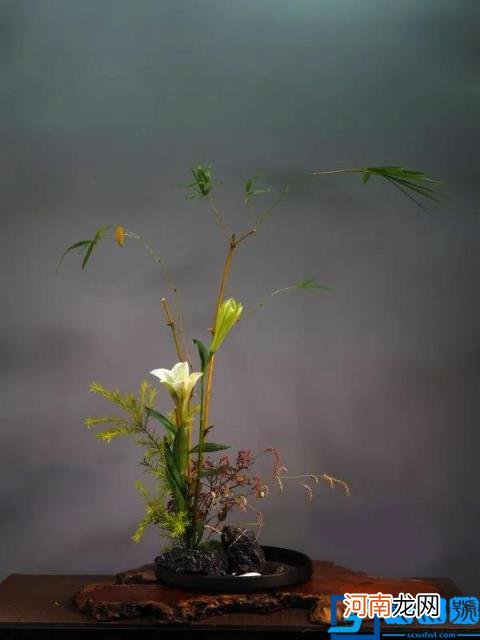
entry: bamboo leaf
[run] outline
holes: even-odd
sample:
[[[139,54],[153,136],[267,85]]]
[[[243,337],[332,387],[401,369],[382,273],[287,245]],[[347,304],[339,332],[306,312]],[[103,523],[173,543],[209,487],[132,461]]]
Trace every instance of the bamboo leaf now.
[[[71,245],[64,251],[59,260],[57,267],[57,272],[59,269],[65,256],[70,252],[76,249],[80,249],[80,253],[85,252],[82,262],[82,269],[84,269],[90,258],[95,247],[99,241],[110,228],[110,226],[102,226],[95,232],[94,237],[88,240],[81,240]]]
[[[245,184],[245,196],[244,200],[245,204],[248,204],[252,197],[263,194],[271,192],[271,188],[262,187],[256,188],[256,182],[262,179],[263,176],[261,174],[257,174],[248,179]]]
[[[424,211],[428,213],[427,209],[423,205],[413,194],[417,194],[423,197],[437,202],[444,195],[435,189],[425,184],[437,184],[440,182],[433,179],[421,171],[404,168],[400,166],[379,166],[377,167],[367,167],[361,170],[363,177],[363,184],[367,182],[371,175],[376,175],[383,178],[398,189]]]
[[[177,467],[174,458],[172,450],[168,442],[165,442],[164,452],[165,450],[166,475],[173,496],[177,504],[178,509],[181,510],[185,509],[186,505],[184,491],[185,489],[183,480]]]
[[[110,226],[103,226],[98,229],[95,234],[87,249],[84,257],[82,263],[82,269],[86,269],[85,268],[92,254],[93,250],[96,246],[105,233],[110,229]]]
[[[57,271],[58,271],[63,261],[65,256],[70,252],[80,247],[81,251],[81,252],[86,249],[86,245],[90,245],[91,241],[92,240],[82,240],[73,244],[66,249],[61,256],[58,263],[57,267]]]
[[[231,445],[224,445],[211,442],[205,442],[201,448],[202,452],[214,452],[229,449]],[[199,453],[199,445],[197,445],[189,451],[191,453]]]
[[[417,192],[425,197],[430,198],[439,202],[441,194],[437,191],[433,189],[429,188],[424,185],[415,183],[404,179],[399,178],[395,181],[404,186]]]
[[[175,461],[171,445],[167,442],[164,442],[165,459],[166,463],[167,469],[174,483],[178,489],[183,489],[183,481],[176,464]]]
[[[404,195],[412,201],[423,211],[427,214],[429,213],[428,209],[420,202],[407,190],[396,181],[390,178],[386,177],[386,180],[396,188]]]
[[[188,444],[186,444],[186,429],[185,425],[179,425],[173,443],[172,448],[173,458],[176,466],[180,474],[186,470],[187,464],[188,448]]]
[[[193,339],[193,342],[197,347],[201,364],[202,371],[204,371],[212,355],[208,348],[198,339]]]
[[[162,424],[169,434],[175,438],[177,431],[177,427],[165,416],[156,410],[150,407],[146,407],[147,416],[152,417]]]
[[[87,263],[90,258],[93,251],[94,247],[95,246],[93,242],[90,242],[87,249],[81,265],[82,269],[85,269]]]
[[[191,169],[193,179],[191,183],[187,185],[182,185],[192,190],[192,192],[186,196],[186,200],[194,200],[204,198],[208,198],[211,194],[213,187],[212,174],[213,176],[212,168],[210,165],[206,166],[198,165]]]
[[[332,287],[327,285],[321,285],[317,283],[315,278],[307,278],[293,285],[295,288],[307,290],[328,290],[328,291],[332,290]]]

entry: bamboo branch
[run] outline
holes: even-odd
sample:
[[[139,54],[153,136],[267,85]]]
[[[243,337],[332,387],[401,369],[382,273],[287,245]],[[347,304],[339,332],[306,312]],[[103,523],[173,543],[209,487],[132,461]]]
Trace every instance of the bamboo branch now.
[[[289,285],[291,286],[284,287],[276,290],[272,292],[267,296],[266,296],[252,309],[247,313],[247,318],[252,316],[264,307],[269,299],[279,294],[297,289],[296,285]]]
[[[223,271],[218,294],[212,328],[211,327],[212,336],[217,321],[219,310],[224,298],[225,290],[231,268],[234,253],[238,243],[237,242],[234,233],[231,237],[226,257]],[[209,411],[215,363],[215,355],[214,353],[210,359],[207,374],[207,379],[205,399],[203,409],[203,422],[204,428],[208,425]]]
[[[153,259],[160,265],[164,272],[165,278],[170,289],[174,292],[176,291],[176,287],[173,281],[171,273],[161,256],[139,235],[135,233],[130,230],[125,230],[125,235],[140,242]]]
[[[222,232],[228,237],[230,236],[223,214],[217,206],[213,196],[211,194],[206,198],[209,204],[211,210],[214,215],[219,226]]]
[[[256,226],[253,226],[250,230],[240,237],[238,241],[236,243],[237,246],[242,242],[248,238],[250,236],[256,233],[258,231],[257,230]]]
[[[182,347],[182,352],[184,355],[184,361],[189,362],[191,368],[191,358],[187,344],[184,326],[180,293],[175,286],[174,292],[178,322],[178,334]]]
[[[319,170],[311,172],[306,175],[311,176],[331,175],[335,174],[358,173],[362,173],[364,169],[358,168],[339,168],[341,169],[327,170]]]
[[[167,321],[167,325],[171,329],[176,351],[179,361],[183,362],[187,361],[186,355],[182,347],[181,341],[180,341],[176,325],[171,312],[167,299],[164,296],[161,301]]]
[[[203,467],[203,459],[204,461],[203,448],[206,434],[208,427],[209,407],[213,380],[213,376],[215,360],[215,355],[212,354],[201,379],[201,395],[197,462],[197,466],[193,506],[193,518],[195,523],[197,523],[198,509],[200,493],[200,478]],[[231,268],[232,259],[237,245],[234,233],[230,239],[229,245],[219,288],[213,322],[211,330],[213,334],[221,304],[223,300],[227,281]],[[196,537],[197,533],[195,530],[194,534]]]
[[[319,171],[299,177],[283,188],[267,210],[260,216],[250,229],[237,240],[234,233],[230,238],[217,298],[211,333],[214,334],[220,308],[224,298],[226,286],[231,269],[233,257],[237,246],[250,237],[254,235],[279,202],[287,195],[294,184],[299,181],[319,175],[326,175],[336,173],[359,173],[358,169],[340,169],[329,171]],[[212,354],[205,368],[201,381],[201,404],[199,426],[199,433],[196,476],[193,506],[193,523],[198,524],[198,511],[200,492],[200,478],[203,467],[203,449],[209,417],[211,396],[215,366],[215,354]],[[222,216],[209,196],[208,201],[222,230],[226,228]],[[196,540],[197,534],[196,528],[193,533],[193,538],[190,542],[194,545],[200,541]],[[324,477],[331,483],[336,482],[343,483],[329,477]],[[289,289],[289,288],[277,290],[273,295]]]
[[[125,230],[125,235],[140,242],[153,259],[159,264],[163,271],[166,283],[174,295],[175,301],[176,312],[178,319],[178,323],[177,336],[178,342],[181,346],[181,350],[184,355],[180,360],[190,362],[190,357],[187,345],[186,344],[181,305],[180,294],[169,269],[162,258],[155,249],[154,249],[139,235],[129,230]]]
[[[294,179],[288,184],[281,189],[277,196],[263,214],[258,218],[249,231],[242,235],[237,242],[237,245],[258,231],[259,228],[272,213],[275,208],[291,190],[294,185],[298,182],[314,177],[326,175],[354,173],[362,173],[362,169],[357,168],[328,170],[318,170],[298,177]]]

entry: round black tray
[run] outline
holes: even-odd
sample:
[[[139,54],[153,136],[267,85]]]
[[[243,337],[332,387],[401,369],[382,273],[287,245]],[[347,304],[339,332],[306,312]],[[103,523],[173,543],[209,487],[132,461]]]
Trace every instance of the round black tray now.
[[[284,565],[284,572],[277,574],[270,574],[246,577],[229,575],[225,576],[210,576],[175,572],[157,565],[156,570],[157,579],[161,584],[171,587],[183,589],[189,591],[198,591],[206,593],[252,593],[273,590],[306,582],[311,576],[313,572],[313,565],[311,559],[303,553],[289,549],[269,546],[262,546],[265,553],[266,561],[270,563],[278,563]]]

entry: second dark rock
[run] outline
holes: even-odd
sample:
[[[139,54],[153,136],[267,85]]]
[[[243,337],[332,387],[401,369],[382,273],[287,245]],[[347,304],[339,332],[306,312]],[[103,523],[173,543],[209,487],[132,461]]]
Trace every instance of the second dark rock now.
[[[225,525],[222,530],[221,540],[227,555],[230,573],[240,574],[248,572],[257,572],[261,573],[265,560],[265,555],[263,550],[256,538],[255,534],[252,530]]]
[[[228,575],[228,558],[223,550],[207,551],[196,549],[187,550],[183,548],[175,547],[155,557],[155,565],[169,569],[177,573],[186,573],[216,576]]]

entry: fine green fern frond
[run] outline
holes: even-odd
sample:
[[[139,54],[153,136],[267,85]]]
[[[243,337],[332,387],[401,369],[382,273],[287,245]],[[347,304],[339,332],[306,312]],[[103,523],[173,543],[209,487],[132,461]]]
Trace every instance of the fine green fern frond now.
[[[160,436],[148,427],[148,408],[155,402],[156,389],[146,381],[142,381],[137,395],[130,393],[125,394],[116,389],[109,389],[97,382],[93,382],[90,387],[91,391],[101,396],[124,410],[127,414],[126,418],[114,415],[87,418],[85,422],[88,428],[108,423],[112,427],[96,434],[97,438],[108,443],[117,437],[124,435],[134,435],[137,442],[143,449],[143,458],[140,464],[154,477],[156,485],[156,495],[153,499],[149,494],[147,489],[141,482],[137,482],[135,486],[145,502],[145,515],[138,525],[132,537],[135,542],[139,542],[149,524],[158,525],[166,536],[182,536],[186,530],[187,515],[177,513],[173,514],[166,510],[166,505],[170,498],[178,488],[176,484],[172,489],[171,469],[168,473],[165,455],[165,438]]]
[[[100,440],[109,443],[115,438],[121,436],[125,435],[129,435],[132,433],[132,429],[119,427],[117,428],[112,428],[95,434],[95,437]]]
[[[155,498],[151,496],[146,486],[140,481],[135,481],[135,487],[145,503],[145,515],[138,524],[132,538],[135,542],[139,542],[143,536],[148,526],[153,525],[158,526],[162,534],[172,539],[183,537],[189,524],[189,516],[186,510],[178,511],[172,511],[167,508],[168,498],[170,494],[170,490],[167,483],[163,477],[155,484],[156,494]]]
[[[100,395],[105,399],[115,404],[121,408],[132,417],[135,424],[139,425],[143,422],[144,412],[144,407],[139,402],[135,394],[131,393],[122,394],[118,389],[109,389],[97,382],[92,382],[90,386],[90,391]]]
[[[145,380],[141,382],[140,387],[138,398],[138,404],[142,407],[152,407],[155,405],[155,401],[158,391],[155,387]]]
[[[165,511],[162,515],[162,518],[159,523],[160,525],[171,538],[176,539],[183,537],[185,533],[189,523],[188,515],[186,511],[174,512],[169,512]]]
[[[109,389],[100,383],[96,382],[92,382],[90,386],[90,391],[98,394],[102,396],[106,399],[116,404],[127,411],[131,411],[136,404],[136,399],[133,393],[123,394],[117,389]]]
[[[135,531],[132,535],[132,540],[136,543],[138,544],[141,540],[142,539],[147,528],[151,523],[149,522],[148,518],[144,518],[139,522]]]
[[[125,419],[118,416],[113,415],[109,415],[109,416],[89,417],[84,420],[85,425],[90,429],[99,425],[107,424],[111,424],[119,427],[129,425],[129,422]]]
[[[144,484],[140,481],[137,480],[135,483],[135,487],[136,489],[143,498],[148,498],[148,491]]]

